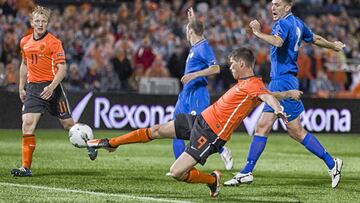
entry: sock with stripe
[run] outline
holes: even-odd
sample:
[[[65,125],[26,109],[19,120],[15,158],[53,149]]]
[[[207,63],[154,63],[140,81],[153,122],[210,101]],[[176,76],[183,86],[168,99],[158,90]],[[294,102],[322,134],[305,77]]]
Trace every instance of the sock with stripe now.
[[[32,159],[34,150],[35,150],[36,144],[35,134],[23,134],[22,137],[22,166],[29,169],[31,168]]]
[[[151,128],[142,128],[144,129],[139,129],[131,132],[124,135],[119,136],[114,138],[109,139],[109,143],[112,147],[116,147],[120,145],[134,143],[146,143],[152,140],[153,140],[152,135]]]
[[[335,166],[335,163],[333,157],[328,153],[315,136],[308,132],[302,142],[301,142],[305,147],[307,149],[315,155],[324,161],[328,168],[331,169]]]
[[[266,136],[262,136],[254,135],[252,142],[250,146],[249,153],[248,152],[247,162],[245,166],[240,172],[241,173],[247,173],[252,172],[254,168],[257,161],[261,155],[265,147],[267,142],[267,138]]]
[[[188,183],[204,183],[210,185],[214,184],[216,180],[215,177],[209,174],[206,174],[200,171],[195,168],[193,168],[188,172],[187,176],[184,181]]]

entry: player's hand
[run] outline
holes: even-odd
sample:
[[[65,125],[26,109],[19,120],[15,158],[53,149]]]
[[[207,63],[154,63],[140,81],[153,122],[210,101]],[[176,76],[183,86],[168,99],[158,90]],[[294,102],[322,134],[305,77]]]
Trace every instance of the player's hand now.
[[[22,90],[19,90],[19,96],[22,103],[24,103],[25,98],[26,94],[26,91],[24,89],[20,89]]]
[[[299,100],[303,93],[302,91],[298,90],[291,90],[287,91],[287,97],[295,100]]]
[[[340,41],[335,41],[334,44],[334,50],[337,51],[341,51],[344,47],[345,49],[346,45]]]
[[[195,14],[193,9],[191,6],[190,10],[189,8],[187,13],[188,17],[188,20],[191,21],[195,20]]]
[[[282,111],[275,111],[274,113],[277,117],[282,119],[286,125],[288,123],[288,119],[286,119],[290,116],[286,115],[286,113]]]
[[[41,98],[45,100],[48,100],[52,95],[54,90],[50,85],[45,87],[40,95]]]
[[[196,73],[191,73],[184,75],[181,79],[181,81],[184,85],[194,79],[197,78],[197,77]]]
[[[260,23],[256,20],[254,20],[250,22],[249,25],[252,29],[253,33],[255,34],[260,32],[260,27],[261,29]]]

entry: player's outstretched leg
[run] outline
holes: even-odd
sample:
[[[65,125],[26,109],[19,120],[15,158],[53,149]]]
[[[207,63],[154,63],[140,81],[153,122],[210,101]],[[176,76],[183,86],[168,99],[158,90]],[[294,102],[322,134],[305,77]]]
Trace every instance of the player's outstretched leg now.
[[[91,160],[95,160],[97,156],[97,149],[101,148],[105,149],[110,152],[111,152],[115,151],[117,147],[124,144],[137,143],[144,143],[148,142],[152,140],[152,133],[150,128],[142,128],[144,129],[139,129],[123,135],[114,138],[106,139],[108,138],[102,139],[94,139],[87,141],[88,149],[88,153],[89,157]]]
[[[251,143],[248,155],[247,162],[243,169],[235,175],[232,179],[225,182],[223,186],[236,186],[240,184],[248,184],[252,182],[253,181],[253,177],[252,172],[254,168],[256,163],[263,151],[266,145],[267,139],[267,138],[268,137],[255,135],[253,138],[252,143]]]
[[[233,167],[234,166],[232,154],[230,149],[224,146],[219,150],[219,152],[222,160],[223,160],[226,170],[231,170]]]

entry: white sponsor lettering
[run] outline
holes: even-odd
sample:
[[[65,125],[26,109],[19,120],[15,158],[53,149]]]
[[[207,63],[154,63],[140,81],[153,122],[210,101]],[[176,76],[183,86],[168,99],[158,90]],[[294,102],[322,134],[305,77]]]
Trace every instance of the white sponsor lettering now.
[[[172,119],[172,117],[174,110],[174,106],[168,106],[165,108],[158,105],[154,106],[140,105],[132,105],[132,106],[116,104],[111,107],[110,102],[107,98],[101,97],[96,98],[94,103],[95,107],[94,116],[94,128],[100,128],[102,122],[108,128],[114,128],[119,129],[124,127],[128,125],[132,128],[142,128],[149,127],[155,124],[159,123],[163,123],[167,122]]]

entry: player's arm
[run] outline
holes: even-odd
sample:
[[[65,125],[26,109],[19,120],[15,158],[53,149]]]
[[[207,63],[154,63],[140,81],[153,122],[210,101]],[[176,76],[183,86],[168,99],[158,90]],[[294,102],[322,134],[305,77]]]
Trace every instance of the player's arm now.
[[[288,122],[287,119],[286,113],[283,112],[283,108],[281,106],[279,102],[273,95],[269,94],[261,94],[257,96],[266,103],[273,109],[274,109],[274,114],[279,117],[283,119],[283,120],[286,124]]]
[[[298,90],[287,90],[289,91],[279,92],[270,92],[270,94],[276,98],[278,100],[287,99],[285,98],[290,98],[295,100],[299,100],[301,96],[303,93],[302,91]]]
[[[322,37],[322,36],[314,34],[313,37],[313,41],[312,43],[318,46],[331,49],[335,51],[341,51],[346,45],[343,43],[339,41],[331,42]]]
[[[271,35],[264,33],[261,32],[260,27],[260,23],[256,20],[254,20],[250,22],[249,26],[251,27],[254,34],[254,35],[263,40],[269,43],[274,46],[279,47],[281,47],[283,45],[283,41],[280,36],[275,35]]]
[[[208,76],[220,73],[220,66],[218,65],[212,65],[206,69],[199,71],[190,73],[185,75],[181,78],[181,82],[184,84],[185,84],[194,79],[198,77]]]
[[[44,88],[43,92],[40,94],[41,98],[45,99],[46,100],[50,98],[53,93],[53,92],[55,89],[60,83],[64,78],[66,74],[67,68],[66,64],[64,63],[58,63],[57,66],[58,70],[54,77],[54,80],[48,86]]]
[[[24,102],[26,93],[25,88],[25,86],[27,78],[27,69],[26,60],[22,59],[21,66],[20,64],[19,81],[19,96],[22,102]]]

